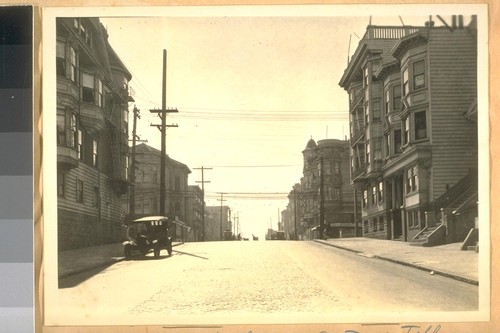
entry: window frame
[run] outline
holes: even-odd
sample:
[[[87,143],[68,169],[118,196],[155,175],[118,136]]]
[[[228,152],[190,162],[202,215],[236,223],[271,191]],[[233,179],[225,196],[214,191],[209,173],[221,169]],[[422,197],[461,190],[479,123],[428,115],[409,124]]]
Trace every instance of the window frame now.
[[[409,70],[408,66],[404,68],[402,72],[402,96],[406,96],[409,92],[410,91],[409,76]]]
[[[85,103],[96,104],[96,89],[95,76],[92,74],[84,72],[82,72],[81,75],[81,101]],[[89,85],[91,82],[91,86]]]
[[[424,140],[428,138],[427,124],[427,111],[425,110],[421,110],[413,113],[414,123],[413,127],[414,131],[415,141],[422,140]],[[423,134],[418,134],[422,132],[419,131],[423,131]],[[419,116],[423,114],[423,117]],[[418,119],[417,115],[419,115]]]
[[[412,64],[412,76],[413,90],[417,90],[418,89],[423,88],[427,85],[425,84],[426,74],[426,68],[425,59],[421,59],[414,61]],[[417,85],[417,79],[418,81],[420,76],[422,76],[421,81],[422,82]],[[416,66],[422,64],[421,69],[420,68],[416,68]]]

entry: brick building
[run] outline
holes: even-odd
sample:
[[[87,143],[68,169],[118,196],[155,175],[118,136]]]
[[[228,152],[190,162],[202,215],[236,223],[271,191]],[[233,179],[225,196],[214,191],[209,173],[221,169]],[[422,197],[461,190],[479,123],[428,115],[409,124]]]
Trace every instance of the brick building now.
[[[329,238],[354,237],[356,233],[355,227],[354,190],[350,185],[349,160],[349,142],[345,140],[329,139],[320,140],[316,143],[311,137],[303,151],[303,176],[300,183],[295,184],[288,196],[289,202],[286,209],[282,215],[284,231],[290,239],[298,238],[303,239],[317,238],[321,235],[320,231],[326,229]]]

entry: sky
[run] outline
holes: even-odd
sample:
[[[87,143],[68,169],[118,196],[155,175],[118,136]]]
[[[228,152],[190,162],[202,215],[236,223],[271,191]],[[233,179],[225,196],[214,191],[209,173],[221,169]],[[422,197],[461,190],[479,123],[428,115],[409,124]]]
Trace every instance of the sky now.
[[[176,15],[138,12],[118,17],[108,11],[100,19],[107,29],[110,43],[133,76],[130,85],[133,89],[135,102],[130,105],[130,112],[135,106],[142,111],[137,126],[137,134],[151,146],[161,150],[161,132],[150,124],[160,124],[161,120],[150,109],[161,108],[163,49],[167,50],[167,82],[166,93],[167,107],[180,110],[167,116],[167,124],[178,124],[166,131],[166,152],[172,158],[187,165],[192,170],[188,181],[190,185],[201,185],[201,171],[195,168],[212,168],[204,171],[206,202],[207,206],[220,206],[221,202],[230,207],[232,219],[237,215],[242,237],[250,237],[252,233],[263,238],[267,228],[277,229],[281,211],[285,209],[288,202],[287,195],[302,176],[302,152],[309,139],[343,139],[349,136],[348,113],[348,95],[338,84],[348,61],[348,57],[353,54],[369,23],[378,25],[423,25],[428,18],[429,14],[415,16],[413,10],[383,11],[383,16],[376,16],[370,7],[353,8],[349,6],[340,10],[297,10],[288,12],[284,10],[258,15],[238,12],[189,10]]]

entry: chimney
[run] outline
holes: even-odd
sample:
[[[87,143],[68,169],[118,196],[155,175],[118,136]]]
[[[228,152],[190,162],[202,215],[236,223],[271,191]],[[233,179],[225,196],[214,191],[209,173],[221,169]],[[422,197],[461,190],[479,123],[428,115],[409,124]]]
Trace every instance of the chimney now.
[[[452,15],[452,28],[454,31],[457,27],[457,15]]]
[[[464,22],[463,15],[459,15],[458,18],[458,27],[459,29],[463,29],[464,27]]]

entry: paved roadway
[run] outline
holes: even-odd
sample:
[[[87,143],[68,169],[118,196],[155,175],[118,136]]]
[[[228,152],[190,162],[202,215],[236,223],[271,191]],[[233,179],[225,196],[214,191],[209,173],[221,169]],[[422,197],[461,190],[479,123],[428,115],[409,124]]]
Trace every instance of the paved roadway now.
[[[275,241],[222,242],[189,243],[176,247],[172,257],[163,256],[159,259],[148,258],[120,262],[101,271],[94,271],[70,277],[62,281],[57,300],[61,305],[61,322],[71,320],[78,324],[83,320],[96,324],[129,324],[192,323],[193,318],[205,323],[212,322],[236,323],[255,322],[323,322],[337,319],[340,313],[344,319],[351,314],[424,313],[435,312],[474,311],[478,309],[478,287],[469,284],[378,259],[358,255],[314,242]]]

